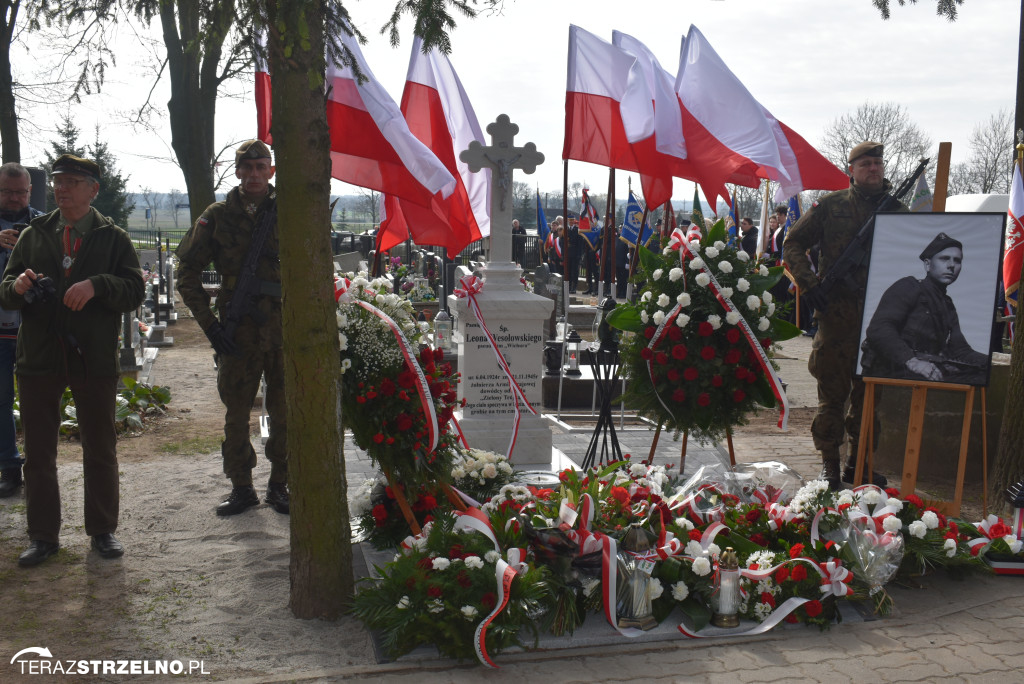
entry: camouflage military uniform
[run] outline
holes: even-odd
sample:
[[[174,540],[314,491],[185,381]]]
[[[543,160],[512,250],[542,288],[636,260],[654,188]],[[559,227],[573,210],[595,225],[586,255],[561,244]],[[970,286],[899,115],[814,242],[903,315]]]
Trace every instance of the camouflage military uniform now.
[[[850,437],[852,454],[859,435],[863,402],[864,384],[854,374],[867,273],[866,265],[853,273],[854,289],[842,283],[832,290],[826,311],[815,311],[817,330],[808,364],[809,372],[817,379],[818,407],[811,430],[815,446],[826,458],[837,458],[846,431]],[[889,191],[892,185],[886,181],[882,192],[869,196],[853,183],[849,188],[825,195],[789,229],[783,247],[783,259],[802,290],[808,291],[817,286],[818,280],[805,255],[812,246],[820,245],[819,274],[824,277]],[[847,399],[851,403],[844,422],[844,410]],[[907,211],[900,204],[898,210]]]
[[[265,452],[272,465],[270,483],[286,483],[287,470],[279,258],[276,224],[263,250],[257,270],[261,283],[261,294],[257,299],[257,316],[245,315],[239,323],[234,338],[238,355],[218,355],[218,390],[225,407],[225,438],[222,448],[225,473],[236,487],[253,484],[251,472],[257,461],[250,439],[250,414],[261,376],[265,375],[267,384],[265,400],[270,422],[270,436],[265,446]],[[251,235],[262,213],[269,209],[274,193],[272,186],[268,195],[252,214],[247,211],[245,198],[237,188],[231,190],[225,200],[210,205],[175,250],[180,263],[176,273],[178,291],[204,331],[219,320],[210,306],[210,297],[203,288],[201,274],[211,262],[224,281],[216,303],[220,318],[224,317],[248,253]]]

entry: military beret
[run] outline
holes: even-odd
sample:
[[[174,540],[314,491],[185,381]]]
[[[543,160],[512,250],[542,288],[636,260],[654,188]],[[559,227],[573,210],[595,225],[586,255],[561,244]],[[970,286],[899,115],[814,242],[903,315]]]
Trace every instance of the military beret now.
[[[86,176],[95,182],[99,182],[100,171],[98,165],[93,161],[69,154],[64,154],[57,158],[53,163],[51,169],[51,175],[56,175],[68,173]]]
[[[883,144],[871,141],[864,141],[853,147],[849,154],[848,163],[852,164],[857,159],[863,156],[879,157],[883,157]]]
[[[950,247],[955,247],[963,251],[963,247],[961,242],[949,236],[941,231],[926,247],[918,257],[922,260],[930,259],[936,254]]]
[[[272,159],[270,150],[265,143],[257,139],[253,139],[244,142],[236,149],[235,160],[236,166],[246,159]]]
[[[661,225],[663,224],[663,220],[664,219],[658,218],[655,225]]]

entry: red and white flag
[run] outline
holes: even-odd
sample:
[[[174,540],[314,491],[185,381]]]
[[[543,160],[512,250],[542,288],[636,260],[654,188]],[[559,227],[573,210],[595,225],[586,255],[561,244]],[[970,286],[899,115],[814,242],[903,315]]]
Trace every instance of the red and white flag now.
[[[366,80],[359,84],[351,68],[337,66],[329,58],[326,71],[326,85],[328,89],[327,118],[331,141],[332,176],[341,181],[398,196],[428,207],[438,193],[443,199],[451,195],[456,185],[454,177],[436,155],[412,134],[398,106],[376,79],[365,60],[356,39],[342,32],[335,39],[349,48]],[[257,93],[258,127],[264,142],[271,143],[270,79],[263,75],[257,75],[257,82],[264,81]]]
[[[1016,309],[1020,294],[1017,290],[1024,260],[1024,180],[1022,180],[1021,167],[1020,163],[1015,163],[1013,176],[1009,195],[1008,218],[1005,239],[1005,251],[1003,263],[1003,281],[1006,298],[1008,303]]]
[[[654,143],[654,103],[652,94],[635,56],[576,26],[570,26],[568,56],[565,131],[562,157],[640,173],[645,202],[657,206],[671,197],[673,160],[657,152]]]
[[[422,40],[418,37],[414,40],[406,84],[402,97],[401,110],[412,133],[438,157],[456,180],[454,193],[444,199],[435,197],[430,206],[426,207],[387,194],[385,202],[385,218],[381,225],[382,237],[380,248],[387,249],[405,240],[409,233],[418,244],[443,245],[452,257],[471,242],[490,234],[489,212],[491,172],[488,168],[472,174],[467,164],[459,159],[459,154],[474,141],[487,144],[471,103],[450,61],[436,48],[425,54],[422,50]]]

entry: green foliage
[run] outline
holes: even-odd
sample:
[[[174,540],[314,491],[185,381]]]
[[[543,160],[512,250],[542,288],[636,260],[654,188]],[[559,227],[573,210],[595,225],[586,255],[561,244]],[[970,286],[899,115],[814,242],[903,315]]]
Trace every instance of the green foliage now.
[[[119,432],[144,430],[144,420],[148,417],[165,413],[166,405],[172,399],[169,388],[140,383],[128,377],[121,379],[125,387],[115,398],[115,423]],[[77,435],[79,431],[76,407],[70,388],[66,387],[61,399],[60,412],[61,421],[60,432],[66,435]],[[17,427],[21,430],[20,400],[16,391],[14,403],[14,416]]]

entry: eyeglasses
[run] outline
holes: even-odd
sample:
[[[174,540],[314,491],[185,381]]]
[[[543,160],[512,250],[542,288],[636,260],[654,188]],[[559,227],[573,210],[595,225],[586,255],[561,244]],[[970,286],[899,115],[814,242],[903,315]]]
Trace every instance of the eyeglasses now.
[[[51,180],[51,185],[55,188],[73,188],[83,183],[87,183],[87,180],[78,178],[72,178],[56,177]]]
[[[7,196],[24,197],[28,195],[30,191],[28,189],[16,190],[4,189],[0,189],[0,195]]]

